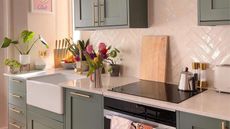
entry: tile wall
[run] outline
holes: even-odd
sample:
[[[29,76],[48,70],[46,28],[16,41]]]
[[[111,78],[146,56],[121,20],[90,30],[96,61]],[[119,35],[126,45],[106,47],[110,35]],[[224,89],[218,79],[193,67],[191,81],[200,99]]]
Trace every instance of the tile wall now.
[[[124,67],[123,74],[127,76],[139,76],[140,52],[141,41],[143,35],[170,35],[170,44],[169,51],[170,53],[168,58],[169,62],[167,65],[167,82],[174,83],[178,83],[180,73],[183,67],[187,66],[191,67],[191,62],[196,61],[207,62],[211,64],[211,67],[208,72],[209,73],[208,78],[212,86],[213,74],[212,67],[221,62],[225,56],[230,55],[230,26],[215,26],[203,27],[197,25],[197,0],[149,0],[149,21],[150,27],[146,29],[124,29],[102,30],[95,31],[91,32],[90,38],[92,43],[96,44],[100,42],[105,42],[119,48],[122,52],[121,56],[123,59],[122,63]],[[84,36],[84,33],[90,33],[88,32],[82,32]]]

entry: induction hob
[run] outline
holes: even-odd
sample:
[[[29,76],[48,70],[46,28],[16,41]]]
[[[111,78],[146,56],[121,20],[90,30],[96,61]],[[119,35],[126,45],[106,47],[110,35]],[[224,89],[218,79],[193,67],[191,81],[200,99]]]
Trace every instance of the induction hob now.
[[[111,91],[116,92],[132,95],[137,96],[164,101],[175,103],[179,103],[198,94],[202,92],[204,90],[199,90],[191,92],[187,92],[178,90],[178,86],[177,85],[164,83],[151,81],[147,81],[141,80],[141,81],[118,87],[112,88]]]

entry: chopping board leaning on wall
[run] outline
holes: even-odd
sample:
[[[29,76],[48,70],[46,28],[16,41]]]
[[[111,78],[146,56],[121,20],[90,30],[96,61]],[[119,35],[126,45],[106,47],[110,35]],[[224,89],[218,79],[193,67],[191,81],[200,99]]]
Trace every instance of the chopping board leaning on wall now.
[[[142,40],[141,56],[140,73],[140,78],[141,80],[145,80],[161,82],[166,82],[166,68],[168,47],[169,37],[167,36],[144,36]]]

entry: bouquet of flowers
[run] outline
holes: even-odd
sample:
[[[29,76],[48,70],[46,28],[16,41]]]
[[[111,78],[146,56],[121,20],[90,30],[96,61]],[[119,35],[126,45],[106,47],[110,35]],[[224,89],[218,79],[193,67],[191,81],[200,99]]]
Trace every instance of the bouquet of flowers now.
[[[95,71],[103,67],[103,62],[111,61],[112,59],[110,58],[115,58],[119,52],[119,50],[115,48],[113,50],[110,45],[109,47],[108,45],[108,47],[104,44],[106,43],[100,43],[98,47],[98,51],[94,50],[93,45],[89,45],[86,47],[86,51],[84,53],[85,56],[89,66],[89,70],[87,76],[88,76],[92,75]]]

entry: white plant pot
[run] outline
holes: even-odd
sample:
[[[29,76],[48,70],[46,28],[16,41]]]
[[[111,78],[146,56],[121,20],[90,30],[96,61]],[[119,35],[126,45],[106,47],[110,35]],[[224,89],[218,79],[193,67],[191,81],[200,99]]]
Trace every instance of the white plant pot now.
[[[26,65],[30,64],[30,55],[20,55],[19,57],[19,61],[22,65]]]

